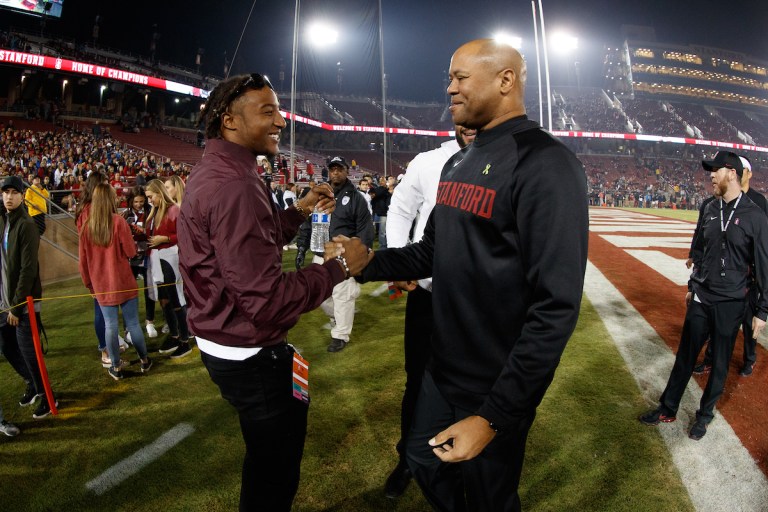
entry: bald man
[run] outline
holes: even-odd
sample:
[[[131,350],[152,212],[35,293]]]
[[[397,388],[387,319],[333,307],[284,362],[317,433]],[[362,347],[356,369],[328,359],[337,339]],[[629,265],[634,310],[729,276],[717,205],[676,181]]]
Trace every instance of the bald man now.
[[[578,319],[587,255],[588,220],[586,182],[583,167],[573,153],[524,114],[525,65],[518,51],[487,39],[469,42],[457,50],[451,59],[449,92],[454,123],[477,131],[477,137],[466,153],[450,158],[443,167],[434,207],[420,242],[401,248],[392,248],[369,255],[369,263],[362,273],[362,280],[414,280],[433,276],[433,315],[432,359],[424,375],[406,448],[408,465],[432,507],[445,511],[520,511],[518,488],[528,431]],[[335,239],[337,250],[353,250],[360,241]]]

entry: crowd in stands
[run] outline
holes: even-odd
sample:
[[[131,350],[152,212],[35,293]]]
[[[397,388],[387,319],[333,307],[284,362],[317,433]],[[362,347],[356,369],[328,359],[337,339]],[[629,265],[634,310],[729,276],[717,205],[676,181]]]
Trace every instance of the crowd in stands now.
[[[674,112],[684,119],[688,124],[697,128],[701,133],[701,138],[709,140],[732,141],[738,140],[737,131],[732,128],[714,115],[706,110],[703,106],[685,103],[672,103],[671,106]]]
[[[34,176],[39,176],[44,187],[51,193],[52,202],[65,210],[74,211],[82,192],[83,184],[89,173],[98,168],[103,168],[117,190],[121,208],[125,205],[128,190],[137,183],[148,179],[173,175],[188,176],[190,167],[142,150],[131,148],[112,138],[108,130],[96,134],[94,130],[84,131],[69,130],[43,131],[15,128],[12,119],[0,120],[0,176],[17,175],[30,184]]]

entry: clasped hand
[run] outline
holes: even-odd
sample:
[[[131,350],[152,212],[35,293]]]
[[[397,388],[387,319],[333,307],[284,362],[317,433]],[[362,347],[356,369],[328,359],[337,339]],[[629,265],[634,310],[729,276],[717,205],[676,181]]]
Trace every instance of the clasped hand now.
[[[325,261],[341,256],[345,258],[351,276],[358,276],[373,258],[374,254],[358,237],[349,238],[341,235],[335,237],[330,241],[325,243],[325,250],[324,257]]]
[[[332,213],[335,209],[336,204],[333,191],[329,184],[325,183],[317,185],[310,190],[304,198],[300,202],[302,207],[310,212],[315,208],[324,213]]]

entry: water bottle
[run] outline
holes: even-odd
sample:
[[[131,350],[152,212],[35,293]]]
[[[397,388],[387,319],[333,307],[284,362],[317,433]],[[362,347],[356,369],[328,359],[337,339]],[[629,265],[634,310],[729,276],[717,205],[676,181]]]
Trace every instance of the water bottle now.
[[[330,238],[330,225],[331,215],[327,213],[322,213],[316,207],[311,216],[312,227],[310,245],[310,250],[316,253],[323,253],[325,249],[324,245]]]

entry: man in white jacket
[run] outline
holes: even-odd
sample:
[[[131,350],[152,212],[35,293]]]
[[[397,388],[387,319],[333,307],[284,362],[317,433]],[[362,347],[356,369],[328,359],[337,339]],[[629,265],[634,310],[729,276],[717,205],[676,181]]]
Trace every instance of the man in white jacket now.
[[[475,138],[476,131],[455,125],[455,139],[444,142],[439,148],[419,154],[410,163],[406,172],[391,198],[386,229],[388,247],[401,247],[421,239],[428,219],[436,201],[438,184],[444,165],[455,153],[468,147]],[[430,355],[430,341],[433,320],[431,291],[432,287],[431,277],[417,282],[396,282],[396,286],[409,292],[406,307],[404,341],[406,384],[401,410],[401,437],[396,447],[399,454],[399,462],[388,478],[385,487],[385,495],[390,498],[397,498],[404,492],[412,476],[405,460],[406,439],[410,428],[423,373]]]

